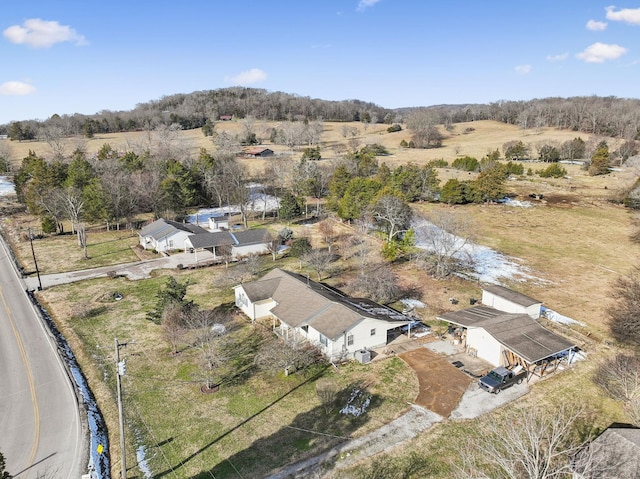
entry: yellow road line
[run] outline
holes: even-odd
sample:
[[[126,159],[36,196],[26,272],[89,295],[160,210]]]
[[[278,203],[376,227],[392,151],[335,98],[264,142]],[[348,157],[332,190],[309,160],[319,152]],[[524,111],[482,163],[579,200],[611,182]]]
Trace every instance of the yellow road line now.
[[[25,349],[19,333],[15,326],[10,310],[7,304],[1,286],[0,288],[0,299],[1,299],[19,348],[28,378],[30,392],[32,400],[34,417],[35,436],[28,462],[28,466],[31,466],[34,462],[39,442],[40,432],[39,407],[38,406],[35,385],[32,372],[29,365]]]

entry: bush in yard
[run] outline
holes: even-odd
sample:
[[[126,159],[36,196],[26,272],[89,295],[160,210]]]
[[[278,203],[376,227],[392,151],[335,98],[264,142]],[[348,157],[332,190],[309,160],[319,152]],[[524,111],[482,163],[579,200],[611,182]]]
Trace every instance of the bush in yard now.
[[[322,159],[321,158],[320,147],[319,146],[315,147],[309,147],[305,148],[303,152],[302,159],[311,160],[317,161]]]
[[[510,161],[505,165],[506,167],[506,171],[508,175],[523,175],[524,173],[524,166],[521,164]]]
[[[465,156],[460,158],[456,158],[453,162],[451,166],[456,169],[472,172],[478,171],[480,167],[480,164],[476,158],[468,156]]]
[[[310,243],[307,238],[302,237],[294,240],[293,241],[290,248],[289,253],[292,257],[301,258],[306,254],[310,252],[312,248]]]
[[[429,161],[428,166],[435,168],[445,168],[449,166],[447,161],[441,158],[442,159],[436,159]]]
[[[293,235],[294,235],[293,231],[289,228],[287,227],[283,227],[278,233],[278,238],[282,244],[286,244],[289,241],[293,239]]]
[[[400,124],[393,124],[387,128],[387,132],[391,133],[395,132],[402,131],[402,128]]]
[[[44,216],[41,221],[41,226],[43,233],[47,234],[51,234],[56,233],[57,229],[57,224],[55,220],[50,216]]]
[[[551,177],[556,178],[560,178],[565,177],[567,173],[566,169],[561,166],[561,165],[557,163],[553,163],[546,168],[537,172],[540,177],[547,178]]]

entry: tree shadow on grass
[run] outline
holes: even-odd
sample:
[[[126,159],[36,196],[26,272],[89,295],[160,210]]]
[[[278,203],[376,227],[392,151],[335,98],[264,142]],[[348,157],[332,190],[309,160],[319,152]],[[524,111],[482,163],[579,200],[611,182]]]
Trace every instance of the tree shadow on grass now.
[[[197,457],[205,451],[216,444],[223,439],[250,422],[255,418],[266,412],[272,407],[290,395],[303,386],[314,381],[323,375],[324,371],[330,366],[326,366],[316,374],[294,387],[289,391],[267,405],[258,411],[242,421],[235,426],[221,434],[205,445],[187,457],[178,464],[163,471],[155,475],[154,478],[160,478],[175,473],[175,471]],[[210,475],[205,477],[211,477]]]
[[[222,461],[209,470],[205,470],[190,479],[202,479],[214,477],[221,479],[227,478],[232,479],[254,477],[262,477],[270,472],[282,467],[320,454],[350,439],[352,434],[370,420],[367,411],[379,407],[382,401],[381,397],[369,394],[361,384],[354,383],[341,390],[337,395],[334,409],[327,413],[326,405],[320,405],[306,412],[297,415],[290,424],[284,425],[275,433],[255,441],[247,448]],[[350,413],[342,413],[340,408],[350,408]]]

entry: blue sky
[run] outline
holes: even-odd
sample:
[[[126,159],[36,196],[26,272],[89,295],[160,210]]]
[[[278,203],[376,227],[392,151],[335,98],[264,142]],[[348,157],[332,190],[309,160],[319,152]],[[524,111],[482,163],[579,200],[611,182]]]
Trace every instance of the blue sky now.
[[[23,0],[3,5],[0,20],[0,124],[16,120],[45,119],[54,114],[91,114],[104,110],[128,110],[140,103],[173,94],[241,85],[331,100],[359,99],[390,108],[455,103],[487,103],[499,100],[524,100],[554,96],[598,95],[637,98],[640,84],[640,5],[580,0],[496,0],[489,2],[474,0],[187,0],[179,2],[137,0],[98,2],[83,0]]]

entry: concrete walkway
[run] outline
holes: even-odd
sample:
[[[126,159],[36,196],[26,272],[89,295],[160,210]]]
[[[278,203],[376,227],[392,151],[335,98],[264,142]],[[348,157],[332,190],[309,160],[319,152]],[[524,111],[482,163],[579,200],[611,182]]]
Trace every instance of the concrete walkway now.
[[[395,420],[370,433],[359,438],[348,440],[332,448],[325,452],[307,459],[284,467],[272,474],[268,475],[265,479],[282,479],[318,477],[323,477],[324,473],[323,469],[329,463],[334,462],[333,468],[339,469],[349,466],[362,459],[387,450],[413,438],[426,429],[443,420],[443,418],[435,413],[418,406],[414,405],[407,412]]]
[[[199,251],[196,259],[196,254],[192,253],[181,253],[159,258],[129,263],[107,266],[91,269],[45,275],[41,275],[42,289],[58,285],[100,277],[105,277],[112,272],[119,276],[124,276],[131,280],[136,280],[149,278],[152,271],[158,269],[174,269],[181,264],[186,267],[191,267],[197,264],[204,263],[213,259],[212,253]],[[33,290],[38,289],[38,281],[37,276],[33,275],[24,279],[25,284],[28,289]]]

